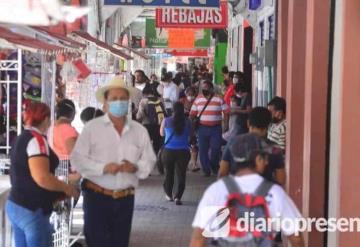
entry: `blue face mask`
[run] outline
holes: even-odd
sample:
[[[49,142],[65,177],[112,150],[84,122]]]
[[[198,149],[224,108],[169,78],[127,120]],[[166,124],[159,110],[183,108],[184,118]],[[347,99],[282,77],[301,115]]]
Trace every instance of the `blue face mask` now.
[[[109,105],[109,113],[115,117],[119,117],[118,118],[126,116],[128,113],[129,101],[125,100],[115,100],[117,101],[112,101],[108,103]]]

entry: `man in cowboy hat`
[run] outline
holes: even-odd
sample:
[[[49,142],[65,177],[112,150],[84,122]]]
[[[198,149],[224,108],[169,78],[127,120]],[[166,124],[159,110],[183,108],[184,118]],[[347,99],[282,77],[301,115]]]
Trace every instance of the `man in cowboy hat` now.
[[[129,241],[134,204],[134,197],[135,189],[138,185],[138,180],[147,178],[152,170],[156,159],[147,130],[137,122],[127,119],[130,98],[133,88],[127,87],[124,81],[119,77],[114,77],[107,86],[99,89],[96,93],[98,101],[104,104],[105,115],[91,121],[86,125],[78,139],[71,157],[71,162],[74,167],[84,178],[82,186],[84,199],[83,203],[84,213],[84,229],[87,245],[91,247],[105,246],[128,247]]]

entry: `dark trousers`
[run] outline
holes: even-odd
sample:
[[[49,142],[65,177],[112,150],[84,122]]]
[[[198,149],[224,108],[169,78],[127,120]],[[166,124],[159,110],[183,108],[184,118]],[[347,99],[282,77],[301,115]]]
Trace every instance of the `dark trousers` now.
[[[214,174],[217,174],[218,169],[220,160],[221,152],[221,148],[223,140],[222,137],[222,129],[220,125],[211,127],[200,125],[198,132],[198,140],[199,146],[200,160],[204,173],[209,174],[212,170]]]
[[[160,134],[160,126],[158,125],[153,125],[147,124],[143,126],[147,129],[147,130],[149,134],[151,141],[152,141],[154,150],[156,154],[158,153],[163,144],[163,139],[161,135]]]
[[[83,200],[84,218],[84,231],[86,242],[88,247],[128,247],[129,243],[131,228],[134,206],[134,195],[118,199],[113,199],[112,197],[104,195],[85,189],[83,193],[84,201]]]
[[[163,184],[165,193],[170,197],[172,197],[175,199],[181,199],[185,189],[186,176],[186,172],[188,164],[190,160],[190,152],[188,149],[180,150],[175,150],[165,149],[162,153],[162,161],[164,165],[165,169],[165,180]],[[177,183],[174,190],[174,186],[175,174]]]

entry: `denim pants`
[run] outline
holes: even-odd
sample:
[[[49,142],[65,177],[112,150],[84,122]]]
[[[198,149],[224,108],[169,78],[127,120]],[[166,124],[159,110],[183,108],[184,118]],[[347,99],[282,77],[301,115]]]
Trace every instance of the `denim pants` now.
[[[84,230],[86,241],[88,247],[125,247],[129,246],[129,242],[131,229],[134,206],[134,197],[133,195],[118,199],[114,199],[109,196],[94,192],[85,188],[83,192],[84,226]]]
[[[221,153],[221,148],[223,139],[222,138],[222,129],[221,125],[215,126],[205,126],[201,125],[198,130],[198,136],[199,150],[200,160],[204,173],[209,174],[212,170],[213,174],[218,172],[220,159]]]
[[[49,221],[50,215],[44,215],[42,208],[35,211],[32,211],[15,203],[10,200],[8,200],[6,204],[6,212],[10,221],[11,222],[14,234],[15,244],[16,247],[47,247],[52,246],[52,237],[53,229]]]

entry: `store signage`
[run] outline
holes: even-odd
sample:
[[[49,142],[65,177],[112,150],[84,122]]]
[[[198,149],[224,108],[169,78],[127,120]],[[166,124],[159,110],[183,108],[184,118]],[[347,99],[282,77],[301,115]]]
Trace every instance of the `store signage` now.
[[[208,52],[207,49],[195,49],[191,50],[171,50],[165,51],[168,53],[172,55],[172,56],[176,56],[181,57],[179,56],[194,57],[206,57],[208,56]]]
[[[104,0],[104,5],[115,5],[122,6],[120,5],[141,6],[150,6],[157,7],[161,6],[174,7],[194,7],[198,8],[200,7],[207,8],[211,7],[214,8],[218,8],[220,4],[218,0]]]
[[[172,28],[220,28],[227,28],[228,22],[228,13],[227,2],[221,2],[220,8],[195,9],[185,8],[156,8],[156,26],[163,28],[167,27]]]
[[[146,48],[169,48],[167,47],[175,48],[206,48],[210,47],[210,43],[211,29],[190,29],[160,28],[156,28],[155,23],[155,19],[150,19],[150,18],[146,20]],[[188,41],[183,39],[187,37]]]

